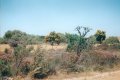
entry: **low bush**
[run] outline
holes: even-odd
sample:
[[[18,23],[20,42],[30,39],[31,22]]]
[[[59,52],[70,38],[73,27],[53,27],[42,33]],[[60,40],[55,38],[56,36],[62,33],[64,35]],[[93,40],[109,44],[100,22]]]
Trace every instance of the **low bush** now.
[[[7,76],[12,76],[13,72],[12,74],[12,67],[9,65],[12,65],[8,62],[4,60],[1,60],[0,58],[0,77]]]
[[[115,44],[120,43],[118,38],[116,37],[111,37],[107,38],[104,42],[104,43],[109,44]]]
[[[22,64],[21,69],[22,74],[27,75],[31,70],[31,66],[30,62],[26,62]]]
[[[48,76],[56,73],[56,69],[54,68],[56,68],[55,61],[54,60],[50,60],[47,58],[45,58],[45,52],[46,54],[45,50],[37,49],[35,53],[34,61],[33,68],[33,72],[32,77],[40,79],[44,78]]]
[[[111,44],[109,45],[109,49],[120,49],[120,43],[115,43],[117,44]]]
[[[0,37],[0,44],[6,44],[7,43],[5,39]]]

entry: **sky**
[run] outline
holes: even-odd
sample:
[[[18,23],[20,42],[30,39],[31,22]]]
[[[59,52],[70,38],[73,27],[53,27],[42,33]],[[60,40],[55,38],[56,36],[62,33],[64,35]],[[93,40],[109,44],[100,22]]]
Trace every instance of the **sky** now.
[[[80,26],[88,27],[92,28],[92,29],[89,34],[89,35],[93,35],[96,31],[98,29],[105,31],[108,36],[120,36],[120,0],[0,0],[0,36],[3,36],[6,31],[11,30],[20,30],[27,33],[31,34],[40,35],[45,35],[52,31],[60,32],[65,33],[65,32],[74,33],[78,33],[75,31],[75,27]]]

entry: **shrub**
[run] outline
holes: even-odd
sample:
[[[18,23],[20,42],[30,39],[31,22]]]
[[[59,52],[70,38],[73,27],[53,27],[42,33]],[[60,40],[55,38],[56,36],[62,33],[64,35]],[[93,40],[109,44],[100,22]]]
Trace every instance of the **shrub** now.
[[[67,50],[71,50],[77,53],[78,56],[82,55],[80,54],[84,49],[88,49],[89,45],[88,47],[89,42],[87,41],[90,41],[86,38],[85,37],[87,34],[91,29],[87,27],[78,26],[77,28],[76,26],[76,31],[77,31],[79,35],[75,35],[67,34],[68,39],[68,43]]]
[[[98,51],[91,50],[89,53],[90,58],[89,62],[90,60],[89,64],[90,63],[89,65],[94,69],[92,70],[97,70],[101,71],[107,69],[113,68],[114,66],[115,65],[119,63],[120,61],[119,62],[120,58],[120,57],[114,53],[103,51],[98,50]],[[84,59],[89,59],[87,57]]]
[[[7,76],[12,76],[12,72],[10,64],[11,63],[4,60],[0,60],[0,77]]]
[[[6,32],[3,38],[5,42],[6,41],[8,44],[10,40],[11,41],[16,41],[23,44],[37,44],[41,42],[43,42],[44,36],[31,35],[21,31],[17,30],[10,31],[10,30]]]
[[[26,45],[21,45],[21,44],[18,44],[18,46],[17,47],[14,47],[14,52],[13,52],[13,64],[14,64],[14,73],[15,73],[15,75],[17,75],[20,74],[21,72],[22,71],[24,74],[28,74],[26,73],[27,71],[25,72],[24,70],[26,70],[21,68],[26,68],[27,67],[28,68],[28,64],[27,64],[24,66],[24,65],[22,65],[25,58],[28,57],[32,50],[34,49],[30,47],[30,48],[26,48]],[[25,72],[25,73],[24,72]]]
[[[51,31],[49,35],[45,37],[45,42],[49,42],[53,47],[54,44],[58,44],[59,45],[61,41],[61,38],[59,34],[53,31],[52,33]]]
[[[25,75],[26,75],[30,72],[31,68],[31,66],[29,62],[27,62],[23,63],[23,65],[21,67],[21,72]]]
[[[59,60],[61,60],[59,64],[61,64],[60,67],[60,69],[62,69],[66,71],[67,73],[74,72],[81,72],[85,71],[85,67],[84,66],[79,64],[78,61],[77,57],[78,58],[79,58],[76,54],[70,53],[64,53],[63,55],[62,53],[61,59]]]
[[[96,44],[97,43],[96,38],[94,35],[89,37],[88,36],[89,43],[92,44]]]
[[[68,43],[67,50],[67,51],[71,52],[69,51],[75,51],[76,53],[77,43],[77,42],[79,38],[77,34],[72,34],[66,33],[67,43]]]
[[[109,45],[109,49],[120,49],[120,43],[115,43],[117,44],[111,44]]]
[[[45,56],[45,51],[43,50],[38,49],[35,51],[35,55],[36,55],[34,59],[33,70],[33,72],[32,77],[40,79],[44,78],[48,76],[56,73],[54,62],[53,60],[46,59]]]
[[[6,44],[6,43],[5,39],[0,37],[0,44]]]
[[[48,62],[50,61],[45,61],[39,64],[42,64],[40,65],[39,66],[35,68],[33,75],[34,78],[42,79],[50,75],[55,74],[56,74],[55,65],[54,66],[52,61]]]
[[[109,44],[115,44],[119,43],[119,39],[116,37],[111,37],[107,38],[104,42],[104,43]]]

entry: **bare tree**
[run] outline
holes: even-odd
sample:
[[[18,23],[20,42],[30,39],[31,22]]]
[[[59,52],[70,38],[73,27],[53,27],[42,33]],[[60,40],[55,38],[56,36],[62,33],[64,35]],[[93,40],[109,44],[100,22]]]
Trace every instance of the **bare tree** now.
[[[85,36],[86,36],[88,32],[90,32],[91,29],[87,27],[78,26],[77,25],[76,30],[78,33],[80,37],[79,38],[78,44],[77,47],[77,51],[76,51],[78,56],[80,56],[80,52],[84,49],[86,45],[85,42],[86,41]]]

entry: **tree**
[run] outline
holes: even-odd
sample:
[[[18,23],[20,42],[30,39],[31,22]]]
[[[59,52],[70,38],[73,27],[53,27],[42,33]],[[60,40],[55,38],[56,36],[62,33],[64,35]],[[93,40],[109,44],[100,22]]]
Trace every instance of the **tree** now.
[[[105,31],[97,30],[96,34],[95,32],[96,41],[97,41],[101,44],[104,39],[105,41],[106,35]]]
[[[67,41],[68,43],[67,50],[70,51],[68,50],[73,51],[75,51],[77,54],[77,56],[80,56],[81,50],[82,52],[85,48],[86,50],[88,46],[88,42],[86,41],[88,41],[86,37],[85,39],[85,37],[87,34],[91,29],[87,27],[78,26],[78,27],[75,28],[75,29],[78,33],[80,35],[74,34],[66,34]]]
[[[54,31],[52,32],[47,36],[45,38],[45,42],[48,42],[53,46],[55,43],[59,45],[61,41],[61,37],[55,32]]]
[[[79,26],[77,26],[76,29],[77,33],[78,31],[79,37],[77,48],[77,55],[80,56],[80,52],[84,49],[87,48],[87,39],[84,37],[86,36],[88,32],[90,32],[91,29],[87,27]]]

